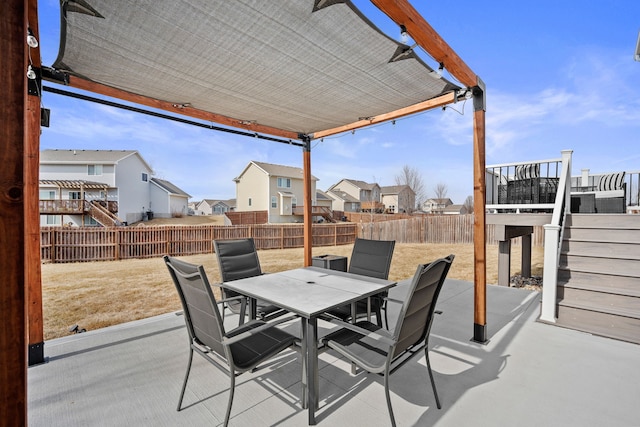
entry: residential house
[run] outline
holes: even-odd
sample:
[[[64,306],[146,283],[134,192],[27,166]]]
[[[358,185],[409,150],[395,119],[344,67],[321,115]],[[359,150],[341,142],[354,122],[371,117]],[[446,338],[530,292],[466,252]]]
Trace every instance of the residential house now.
[[[150,201],[149,206],[153,208],[152,215],[159,217],[180,217],[188,215],[188,200],[191,196],[169,181],[153,177],[150,181]]]
[[[345,193],[350,195],[354,199],[360,202],[360,211],[369,212],[371,211],[380,213],[384,211],[384,206],[381,201],[381,191],[380,186],[376,183],[371,184],[363,181],[348,179],[342,179],[342,180],[330,187],[327,192],[332,192],[336,194]]]
[[[446,207],[451,205],[454,203],[448,198],[428,198],[422,205],[422,210],[427,213],[434,214],[441,214],[445,212]]]
[[[332,199],[332,209],[345,212],[360,212],[360,200],[343,191],[339,189],[332,189],[334,190],[329,190],[325,193]]]
[[[158,179],[152,183],[153,170],[137,151],[131,150],[62,150],[53,149],[40,151],[40,209],[42,225],[118,225],[136,222],[148,217],[148,213],[160,217],[171,217],[172,212],[186,212],[189,195],[167,181]]]
[[[381,200],[385,207],[385,212],[390,213],[412,213],[415,209],[415,192],[407,185],[400,185],[398,186],[387,186],[381,187]]]
[[[232,210],[231,206],[229,205],[228,201],[219,200],[211,199],[204,199],[200,202],[196,204],[195,211],[195,215],[218,215],[223,214]]]
[[[240,212],[247,211],[268,211],[268,223],[303,222],[303,217],[304,191],[303,172],[302,168],[251,161],[245,168],[234,180],[236,184],[236,210]],[[311,203],[315,205],[316,184],[317,178],[311,176],[311,193],[314,198]]]
[[[459,214],[457,215],[463,214],[461,215],[467,214],[469,213],[467,208],[465,205],[461,204],[452,204],[448,206],[447,206],[442,213],[446,215],[454,215]]]

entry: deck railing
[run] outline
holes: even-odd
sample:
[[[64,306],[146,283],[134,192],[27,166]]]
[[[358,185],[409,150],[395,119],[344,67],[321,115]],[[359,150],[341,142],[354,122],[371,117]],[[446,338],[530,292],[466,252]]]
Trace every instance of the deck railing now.
[[[562,158],[492,165],[486,167],[486,208],[490,211],[549,211],[553,210],[559,186],[559,178],[564,166]]]

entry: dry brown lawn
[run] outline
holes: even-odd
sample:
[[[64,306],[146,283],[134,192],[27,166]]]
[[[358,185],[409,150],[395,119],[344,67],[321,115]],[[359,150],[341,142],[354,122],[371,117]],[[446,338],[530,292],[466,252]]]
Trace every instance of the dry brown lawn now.
[[[44,330],[46,340],[70,334],[69,327],[76,324],[83,328],[90,330],[179,310],[180,303],[166,267],[161,258],[118,261],[62,264],[46,264],[42,266]],[[452,253],[456,256],[448,277],[473,282],[473,245],[417,244],[396,244],[389,279],[399,280],[411,277],[414,273],[418,263],[425,263]],[[258,251],[262,268],[266,272],[276,272],[303,266],[303,248],[295,249]],[[203,265],[212,283],[219,281],[219,274],[215,253],[181,257],[186,261]],[[487,283],[497,284],[497,246],[487,246]],[[331,254],[349,257],[353,245],[313,248],[313,255]],[[542,275],[543,255],[542,248],[532,248],[532,275]],[[520,246],[513,246],[511,274],[519,274]]]

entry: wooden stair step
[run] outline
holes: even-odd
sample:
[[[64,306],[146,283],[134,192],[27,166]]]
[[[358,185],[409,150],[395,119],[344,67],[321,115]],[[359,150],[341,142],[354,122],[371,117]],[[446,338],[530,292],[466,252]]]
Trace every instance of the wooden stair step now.
[[[587,310],[602,312],[627,317],[632,317],[640,319],[640,298],[633,296],[617,294],[605,292],[600,292],[571,287],[560,287],[558,290],[559,305],[566,306],[572,306]]]
[[[604,274],[595,274],[565,270],[559,270],[558,279],[558,286],[563,287],[588,290],[596,292],[606,292],[621,295],[626,295],[636,297],[640,297],[640,277],[619,276]]]
[[[558,310],[558,314],[557,325],[598,335],[629,342],[640,344],[640,318],[615,315],[608,313],[594,311],[576,306],[569,306],[559,305]]]

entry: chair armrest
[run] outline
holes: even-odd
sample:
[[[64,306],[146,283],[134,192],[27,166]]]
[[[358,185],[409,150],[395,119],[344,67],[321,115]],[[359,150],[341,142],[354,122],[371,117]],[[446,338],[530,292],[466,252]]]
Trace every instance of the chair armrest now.
[[[344,322],[339,320],[331,319],[330,318],[329,322],[337,325],[367,337],[381,342],[390,346],[390,347],[396,344],[396,341],[390,338],[385,336],[357,326],[353,324]]]
[[[298,318],[295,316],[291,316],[286,318],[280,319],[274,322],[264,323],[257,327],[246,331],[234,336],[230,337],[224,337],[222,340],[222,344],[228,346],[265,330],[273,328],[277,325],[284,322],[292,320]]]
[[[405,302],[404,301],[388,297],[386,297],[382,300],[389,302],[397,303],[401,304]]]

